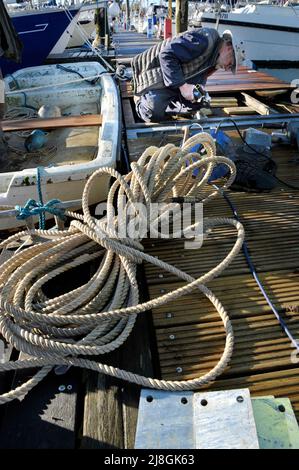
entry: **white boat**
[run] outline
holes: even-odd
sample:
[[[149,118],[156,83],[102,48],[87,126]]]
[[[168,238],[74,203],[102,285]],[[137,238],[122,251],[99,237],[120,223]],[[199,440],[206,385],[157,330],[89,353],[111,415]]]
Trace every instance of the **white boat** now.
[[[81,199],[83,188],[88,177],[96,170],[102,167],[116,167],[120,148],[120,102],[117,86],[113,79],[98,62],[84,62],[59,65],[49,65],[22,69],[5,78],[6,94],[6,102],[8,106],[8,115],[16,109],[15,115],[18,115],[18,108],[26,106],[29,113],[44,106],[60,110],[62,116],[93,114],[100,114],[102,118],[102,126],[68,127],[53,130],[48,133],[45,146],[31,154],[24,149],[24,137],[18,133],[5,133],[9,138],[9,157],[1,163],[0,184],[0,206],[24,206],[29,198],[38,201],[37,182],[37,167],[41,167],[41,188],[44,202],[58,198],[61,202]],[[109,183],[108,176],[100,176],[98,184],[93,186],[90,200],[91,205],[106,199]],[[0,231],[24,224],[24,222],[13,219],[0,217]],[[87,79],[82,80],[79,75]]]
[[[204,11],[200,16],[201,25],[205,27],[216,27],[220,33],[227,29],[231,30],[246,59],[258,63],[264,63],[271,62],[272,65],[278,62],[280,66],[284,63],[295,62],[299,62],[299,5],[288,4],[280,5],[261,3],[248,4],[240,8],[236,8],[229,11],[218,10]]]
[[[78,19],[74,29],[71,35],[67,46],[68,48],[77,47],[81,47],[87,40],[91,39],[95,31],[94,14],[94,10],[90,11],[81,11]]]
[[[88,3],[84,2],[81,7],[79,17],[77,21],[76,25],[72,33],[67,47],[79,47],[83,45],[87,41],[91,39],[95,33],[95,24],[94,17],[96,8],[107,7],[107,0],[100,0],[95,3]]]

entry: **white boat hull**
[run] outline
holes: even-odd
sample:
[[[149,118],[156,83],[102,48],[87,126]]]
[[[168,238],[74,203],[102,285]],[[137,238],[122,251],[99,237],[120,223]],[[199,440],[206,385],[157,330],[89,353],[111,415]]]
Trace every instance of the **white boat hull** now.
[[[86,20],[80,21],[80,17],[78,21],[79,25],[80,26],[75,27],[67,46],[68,48],[77,47],[81,47],[86,41],[86,39],[90,39],[94,33],[95,31],[95,25],[93,20]]]
[[[58,54],[62,54],[65,50],[73,34],[78,20],[79,20],[80,12],[78,12],[71,20],[68,26],[57,42],[53,48],[50,52],[48,57],[50,57],[53,55]],[[66,12],[67,16],[68,15],[70,14]]]
[[[205,27],[216,27],[218,23],[218,30],[221,34],[225,29],[230,29],[244,52],[246,60],[257,62],[299,62],[299,8],[282,7],[271,5],[248,5],[248,6],[228,12],[224,12],[219,14],[215,12],[203,12],[201,18],[201,25]]]
[[[102,125],[98,127],[72,128],[51,131],[50,136],[54,142],[57,141],[58,155],[48,164],[42,164],[41,177],[41,186],[44,202],[57,198],[62,202],[81,199],[84,186],[90,175],[96,170],[103,167],[115,168],[119,158],[120,140],[120,105],[117,87],[112,77],[108,74],[98,75],[106,71],[100,64],[93,62],[68,64],[63,66],[77,71],[85,77],[89,77],[99,75],[98,83],[93,86],[83,81],[79,82],[80,78],[76,75],[58,69],[56,65],[52,65],[23,69],[6,78],[6,96],[8,105],[13,107],[24,104],[24,93],[22,89],[32,88],[26,93],[27,105],[37,108],[42,104],[51,104],[67,111],[73,110],[72,114],[79,114],[78,109],[86,111],[99,103],[99,111],[102,116]],[[37,183],[37,166],[30,168],[30,162],[27,168],[16,171],[11,171],[0,173],[0,206],[24,206],[29,199],[38,200]],[[106,199],[110,180],[109,176],[101,176],[97,184],[93,186],[89,203],[94,204]],[[6,218],[0,217],[0,231],[26,224],[11,217]],[[10,91],[15,84],[13,78],[17,79],[21,90]],[[39,89],[44,84],[52,84],[51,88]],[[65,85],[61,84],[75,80],[77,83]],[[87,158],[88,151],[92,156]],[[57,160],[62,157],[62,161]]]

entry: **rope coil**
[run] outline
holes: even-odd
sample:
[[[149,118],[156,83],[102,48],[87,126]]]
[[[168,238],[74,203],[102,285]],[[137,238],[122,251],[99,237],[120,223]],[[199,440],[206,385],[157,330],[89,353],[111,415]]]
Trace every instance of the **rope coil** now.
[[[205,203],[217,196],[220,191],[211,189],[207,184],[214,167],[219,163],[228,165],[230,174],[221,190],[228,188],[235,178],[235,166],[228,158],[216,156],[215,143],[209,134],[201,133],[188,139],[181,149],[170,144],[161,148],[149,147],[136,162],[131,164],[132,171],[123,177],[112,168],[105,167],[94,172],[85,185],[82,200],[83,216],[69,211],[64,212],[73,219],[68,230],[28,230],[12,236],[0,244],[0,249],[24,235],[37,237],[37,243],[17,253],[2,265],[0,277],[0,334],[16,349],[33,356],[29,359],[0,364],[0,372],[32,367],[43,367],[29,381],[14,390],[0,396],[0,405],[15,398],[21,399],[56,366],[76,366],[97,371],[147,387],[168,390],[193,390],[215,379],[226,367],[232,355],[234,338],[231,322],[224,308],[206,284],[222,273],[240,251],[244,238],[243,224],[233,219],[223,218],[205,218],[203,225],[205,235],[220,225],[229,225],[237,231],[237,237],[231,250],[219,264],[197,279],[175,267],[146,253],[139,239],[127,237],[117,238],[118,231],[124,222],[113,215],[113,201],[117,200],[117,208],[131,206],[141,220],[146,219],[150,226],[158,227],[160,222],[169,211],[170,205],[166,202],[173,198],[195,198]],[[156,308],[195,290],[201,291],[216,308],[222,320],[226,335],[224,351],[219,361],[212,370],[200,377],[191,380],[169,381],[148,378],[91,360],[85,357],[109,353],[122,345],[132,331],[137,314]],[[137,264],[144,261],[149,262],[187,282],[183,286],[146,302],[140,303],[136,274]],[[98,268],[89,281],[73,290],[53,298],[47,298],[43,291],[43,286],[59,275],[92,260],[97,260]],[[107,199],[107,215],[100,219],[93,217],[89,209],[89,194],[97,176],[107,174],[115,178]],[[163,210],[158,216],[154,216],[148,211],[146,215],[141,214],[139,203],[143,203],[148,209],[152,203],[164,203]],[[207,153],[203,155],[189,152],[196,143],[201,143]],[[199,168],[197,176],[193,177],[194,168]],[[153,233],[159,236],[157,227]],[[47,240],[40,243],[38,237]],[[198,220],[191,227],[196,228]],[[108,220],[115,222],[112,227]]]

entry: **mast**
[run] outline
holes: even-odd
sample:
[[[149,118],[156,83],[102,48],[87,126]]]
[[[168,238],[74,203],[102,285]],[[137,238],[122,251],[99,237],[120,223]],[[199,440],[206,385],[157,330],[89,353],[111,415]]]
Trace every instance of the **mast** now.
[[[129,30],[130,24],[130,9],[129,0],[126,0],[126,29]]]

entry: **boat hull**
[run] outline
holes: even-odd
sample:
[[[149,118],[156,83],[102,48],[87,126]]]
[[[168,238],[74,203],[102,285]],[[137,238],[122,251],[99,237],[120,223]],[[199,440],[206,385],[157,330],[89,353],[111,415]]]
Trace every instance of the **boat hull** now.
[[[83,190],[87,180],[94,171],[104,167],[115,168],[119,159],[121,126],[120,119],[120,100],[117,88],[113,79],[98,62],[68,64],[63,70],[55,65],[51,65],[20,70],[11,77],[6,77],[7,102],[12,107],[23,105],[24,93],[20,90],[12,91],[16,79],[21,86],[28,89],[28,81],[31,73],[32,91],[26,91],[27,104],[36,107],[43,103],[55,106],[60,105],[61,109],[76,115],[80,114],[80,109],[84,114],[99,101],[99,108],[102,118],[102,123],[101,127],[70,128],[51,131],[51,140],[57,144],[56,156],[50,157],[47,163],[39,164],[41,177],[41,188],[44,202],[57,198],[62,202],[78,200],[78,207],[80,207]],[[0,206],[24,206],[29,199],[38,200],[37,175],[37,167],[31,167],[29,162],[28,168],[0,173]],[[111,177],[107,174],[102,174],[92,186],[89,203],[93,204],[106,200]],[[0,231],[24,225],[25,221],[19,221],[11,217],[3,217],[3,212],[0,216]],[[65,68],[75,70],[85,77],[100,76],[95,86],[83,81],[79,83],[64,85],[72,80],[78,81],[78,75],[66,73]],[[51,90],[39,88],[46,83],[52,85]],[[87,158],[87,153],[93,156]]]
[[[13,14],[11,17],[13,24],[23,45],[22,58],[21,62],[19,63],[4,59],[0,59],[0,67],[4,76],[17,70],[22,68],[41,65],[64,33],[70,23],[70,19],[64,10],[46,10],[48,11],[24,12]],[[76,16],[78,12],[79,8],[74,8],[69,10],[72,17]]]
[[[93,19],[88,20],[90,19],[80,20],[80,17],[78,23],[79,28],[75,27],[72,33],[67,47],[71,48],[74,47],[79,47],[83,45],[86,41],[86,39],[90,39],[95,31],[95,25]],[[81,31],[79,29],[80,27]]]
[[[298,16],[287,8],[281,7],[273,7],[270,5],[257,6],[253,11],[254,6],[249,6],[252,10],[244,9],[244,13],[235,11],[218,14],[214,12],[203,12],[201,18],[201,25],[205,27],[216,27],[218,22],[218,30],[220,34],[225,30],[230,29],[234,36],[236,41],[241,47],[244,52],[246,60],[257,62],[298,62],[299,52],[299,25]],[[299,16],[299,8],[297,12]]]

